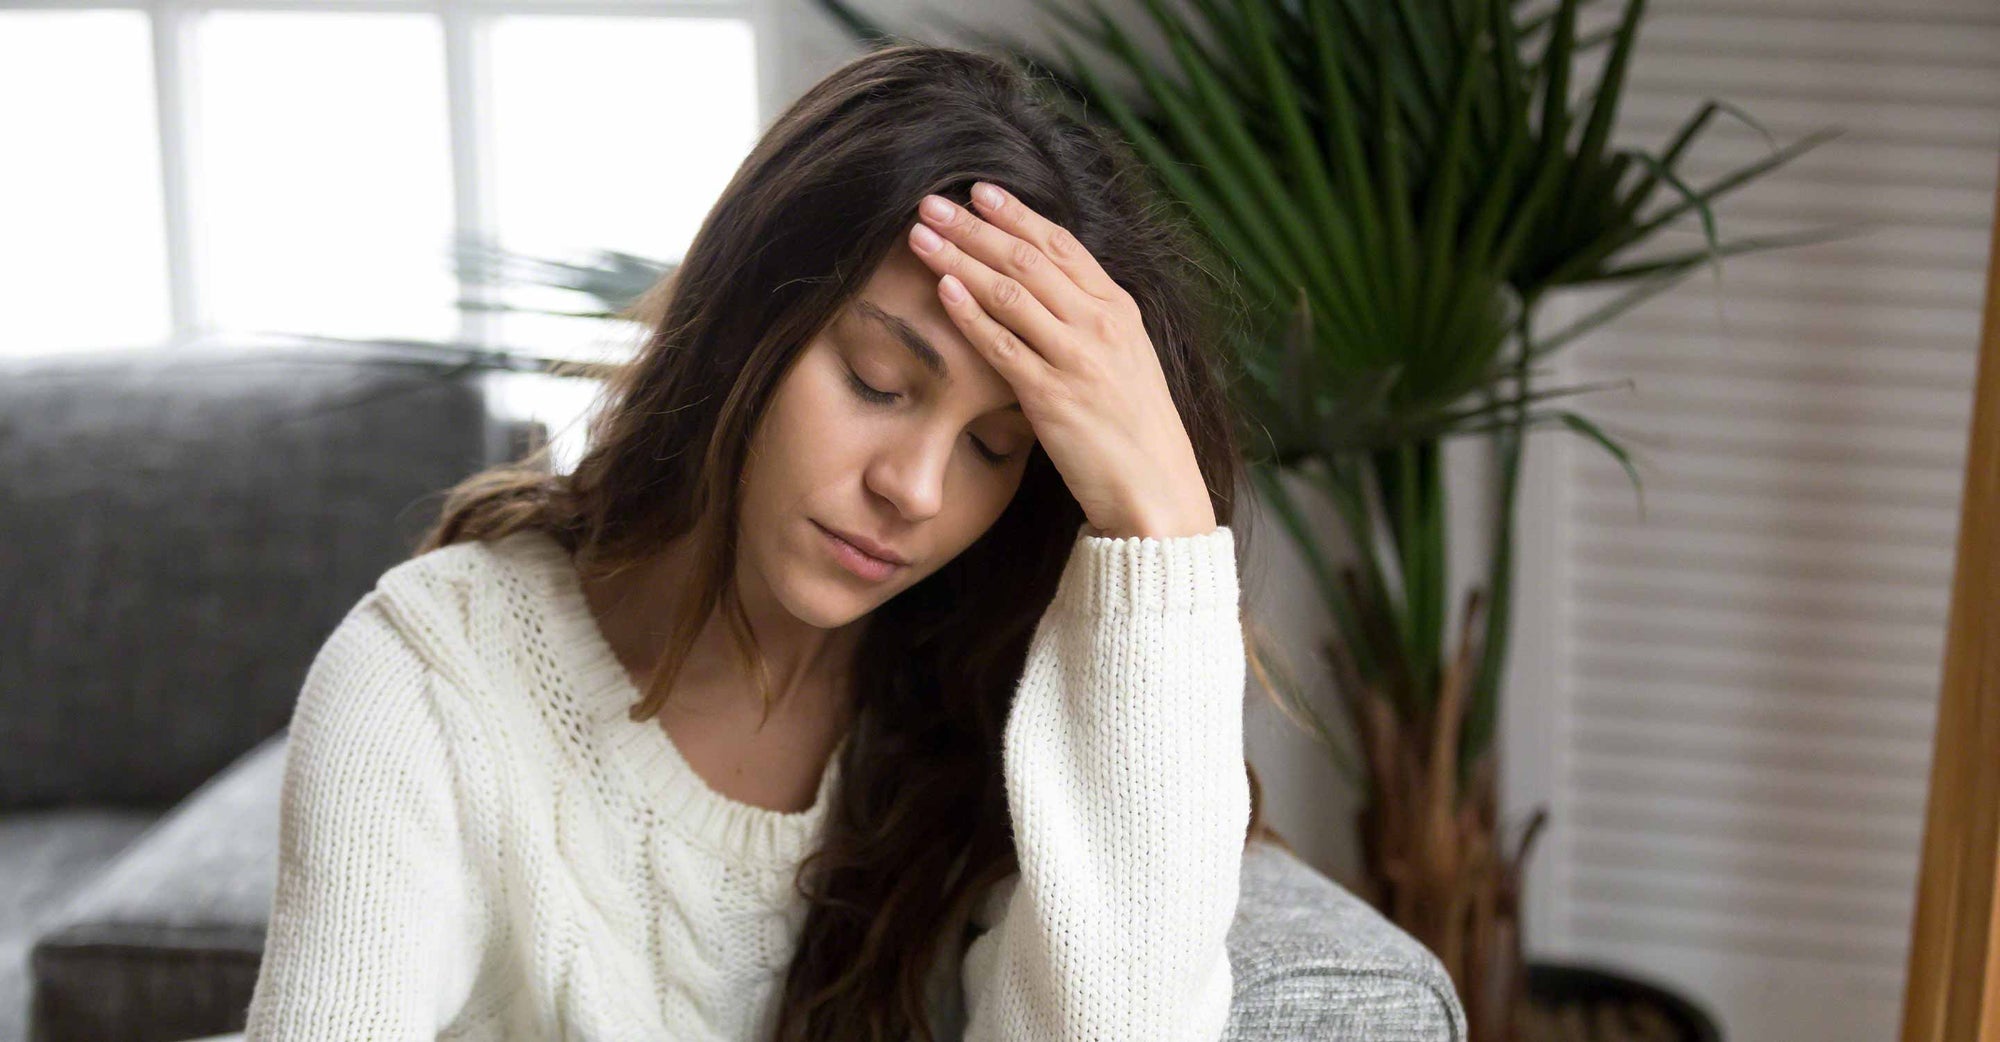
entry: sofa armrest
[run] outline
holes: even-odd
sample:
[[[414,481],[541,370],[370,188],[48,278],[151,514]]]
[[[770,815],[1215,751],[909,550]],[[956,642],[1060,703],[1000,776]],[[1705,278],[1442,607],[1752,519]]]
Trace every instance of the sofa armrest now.
[[[85,884],[42,927],[32,949],[31,1037],[40,1042],[105,1039],[162,1042],[242,1029],[260,966],[279,860],[280,803],[289,736],[288,727],[257,745],[163,816]]]
[[[1225,1038],[1229,1042],[1267,1042],[1336,1039],[1346,1042],[1465,1042],[1468,1025],[1454,985],[1437,956],[1367,903],[1279,846],[1260,841],[1245,850],[1238,910],[1228,936],[1235,990]]]

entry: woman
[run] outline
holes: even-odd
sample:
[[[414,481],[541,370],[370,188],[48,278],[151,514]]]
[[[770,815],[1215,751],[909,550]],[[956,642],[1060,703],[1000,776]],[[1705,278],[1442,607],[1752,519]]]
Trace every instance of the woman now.
[[[636,360],[608,383],[583,460],[566,476],[533,461],[480,474],[455,487],[418,555],[388,571],[332,633],[307,676],[290,729],[279,878],[248,1038],[1217,1039],[1233,989],[1226,949],[1244,843],[1262,829],[1240,729],[1246,660],[1231,518],[1238,460],[1224,394],[1206,352],[1217,333],[1189,245],[1160,217],[1128,157],[1038,95],[1011,65],[962,50],[899,44],[862,57],[817,84],[774,123],[722,194],[678,269],[632,312],[652,330]]]

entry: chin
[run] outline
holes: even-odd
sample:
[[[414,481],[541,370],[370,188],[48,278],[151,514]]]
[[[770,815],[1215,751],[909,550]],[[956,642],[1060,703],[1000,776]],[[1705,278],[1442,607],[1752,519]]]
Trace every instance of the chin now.
[[[783,597],[788,610],[799,620],[815,627],[828,630],[841,628],[871,612],[880,603],[876,598],[837,589],[820,588],[809,592],[801,592]]]

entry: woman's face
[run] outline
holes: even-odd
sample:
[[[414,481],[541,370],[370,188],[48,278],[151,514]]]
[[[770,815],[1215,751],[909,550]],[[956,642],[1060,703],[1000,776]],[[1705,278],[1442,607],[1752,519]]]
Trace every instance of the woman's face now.
[[[738,559],[795,618],[829,629],[854,621],[946,564],[986,532],[1013,498],[1036,438],[1011,386],[964,338],[935,295],[936,275],[900,242],[853,300],[805,347],[782,379],[752,440],[743,479]],[[885,570],[860,561],[860,571],[843,564],[847,554],[824,529],[838,530],[881,545],[907,562]]]

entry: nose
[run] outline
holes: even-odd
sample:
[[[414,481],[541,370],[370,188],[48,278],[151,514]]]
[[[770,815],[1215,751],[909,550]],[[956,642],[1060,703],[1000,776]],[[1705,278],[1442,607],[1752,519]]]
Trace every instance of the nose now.
[[[895,438],[885,445],[875,454],[867,476],[868,484],[877,494],[890,501],[905,519],[912,522],[927,519],[938,513],[944,500],[943,485],[956,438],[953,433],[933,431],[920,436]]]

